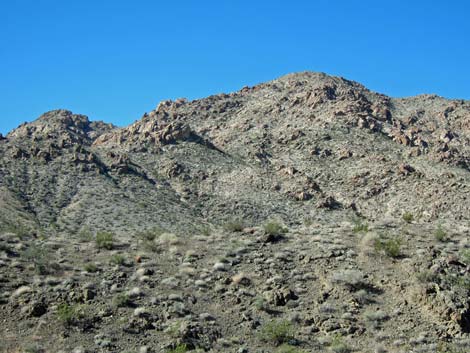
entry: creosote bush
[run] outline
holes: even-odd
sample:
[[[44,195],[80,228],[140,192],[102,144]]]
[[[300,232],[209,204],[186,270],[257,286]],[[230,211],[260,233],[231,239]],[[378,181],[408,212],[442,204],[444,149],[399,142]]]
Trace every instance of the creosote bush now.
[[[440,224],[434,233],[434,235],[435,239],[441,242],[444,242],[448,240],[447,238],[447,234],[443,228]]]
[[[435,282],[438,278],[437,274],[434,273],[428,270],[424,270],[426,271],[419,272],[416,276],[417,280],[421,283],[425,284],[428,283]]]
[[[95,239],[96,245],[98,249],[105,249],[110,250],[113,248],[114,242],[113,244],[113,239],[114,237],[112,233],[106,232],[98,232],[96,235]]]
[[[414,219],[414,218],[413,214],[409,212],[405,212],[402,216],[403,220],[408,223],[411,223]]]
[[[85,271],[90,273],[94,273],[98,271],[98,266],[97,268],[96,264],[92,263],[88,263],[84,265],[84,269]]]
[[[119,293],[113,298],[112,302],[113,306],[117,308],[122,307],[126,307],[131,305],[132,303],[131,299],[129,297],[126,293]]]
[[[44,275],[49,274],[52,272],[53,267],[58,267],[52,265],[49,260],[49,256],[44,248],[33,244],[25,250],[22,254],[25,260],[30,261],[34,266],[35,272],[40,275]]]
[[[277,237],[284,235],[287,231],[287,228],[286,228],[281,224],[275,221],[271,221],[263,225],[264,232],[269,235]]]
[[[398,239],[376,239],[374,246],[377,252],[381,252],[388,256],[393,258],[397,258],[401,255],[401,251],[400,249],[401,245],[401,241]]]
[[[115,254],[111,256],[110,260],[111,264],[120,265],[125,265],[126,263],[126,259],[124,255],[120,254]]]
[[[223,229],[228,232],[240,232],[244,229],[245,225],[243,221],[240,219],[235,219],[227,222],[223,225]]]
[[[288,343],[290,341],[294,339],[294,330],[293,326],[289,321],[285,320],[281,320],[277,321],[271,321],[265,324],[261,329],[260,334],[260,338],[264,341],[273,343],[275,345],[279,345],[284,343]]]
[[[468,250],[463,250],[460,255],[461,260],[467,265],[470,265],[470,250],[466,249]]]
[[[369,229],[368,224],[364,222],[363,223],[360,219],[356,219],[352,222],[354,222],[353,231],[354,233],[358,233],[362,232],[367,233]]]
[[[338,353],[347,353],[351,351],[351,348],[345,343],[343,338],[342,336],[338,334],[339,335],[334,336],[333,340],[331,341],[330,348],[333,352]]]
[[[71,325],[77,321],[78,320],[84,317],[84,313],[82,309],[79,305],[71,305],[67,303],[62,303],[64,304],[59,305],[57,312],[58,319],[65,325]]]

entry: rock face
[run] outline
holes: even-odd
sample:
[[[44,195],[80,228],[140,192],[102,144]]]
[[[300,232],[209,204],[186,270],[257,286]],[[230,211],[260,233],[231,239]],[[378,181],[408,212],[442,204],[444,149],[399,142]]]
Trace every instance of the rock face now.
[[[119,351],[142,344],[142,350],[167,351],[179,345],[215,351],[252,351],[262,347],[263,327],[279,316],[298,326],[299,339],[280,342],[277,336],[265,344],[298,343],[306,350],[338,349],[331,337],[342,336],[356,350],[385,345],[391,351],[424,350],[451,342],[464,349],[470,331],[468,239],[469,235],[470,133],[470,102],[428,95],[396,99],[372,92],[356,82],[307,71],[237,91],[196,100],[164,101],[129,127],[120,128],[63,110],[52,111],[0,137],[0,282],[6,289],[0,300],[0,318],[18,317],[11,322],[0,321],[0,332],[15,332],[8,348],[13,352],[19,339],[38,334],[21,327],[21,322],[50,322],[59,317],[66,325],[59,346],[68,351],[76,349]],[[350,273],[361,273],[360,285],[350,285]],[[124,315],[128,320],[118,325],[112,315]],[[331,271],[342,274],[343,282],[333,281]],[[107,234],[114,235],[115,247],[106,241]],[[53,342],[45,340],[44,346],[50,350]],[[83,312],[85,306],[93,309],[93,313]]]

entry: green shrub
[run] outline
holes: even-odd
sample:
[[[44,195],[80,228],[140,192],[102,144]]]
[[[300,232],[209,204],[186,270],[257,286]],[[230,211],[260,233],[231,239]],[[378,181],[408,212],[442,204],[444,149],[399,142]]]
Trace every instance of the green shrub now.
[[[461,259],[466,265],[470,265],[470,250],[463,250],[460,255]]]
[[[45,351],[42,347],[35,345],[29,345],[25,347],[22,352],[25,353],[44,353]]]
[[[263,311],[267,311],[269,310],[269,306],[266,300],[266,299],[261,296],[257,296],[254,301],[254,305],[257,310]]]
[[[31,262],[34,266],[35,272],[40,275],[45,275],[50,274],[52,269],[57,266],[52,266],[49,260],[50,256],[45,249],[39,246],[33,244],[26,249],[22,254],[23,258],[27,261]]]
[[[112,305],[117,308],[122,307],[126,307],[131,305],[132,303],[132,302],[127,294],[123,293],[119,293],[114,297],[112,301]]]
[[[224,230],[228,232],[241,232],[245,227],[245,225],[243,221],[239,219],[235,219],[225,223],[223,226]]]
[[[70,305],[66,303],[62,303],[64,304],[59,305],[57,313],[58,318],[63,324],[70,325],[72,324],[83,316],[83,313],[78,305]]]
[[[443,228],[442,229],[442,225],[439,225],[434,234],[435,239],[441,242],[444,242],[448,240],[447,238],[447,234]]]
[[[374,244],[376,251],[381,252],[382,252],[386,255],[393,258],[398,258],[401,254],[400,246],[401,248],[401,243],[399,239],[377,239]]]
[[[88,263],[84,265],[84,269],[85,271],[90,273],[94,273],[98,271],[98,266],[97,268],[96,264],[92,263]]]
[[[93,235],[89,227],[85,227],[78,233],[78,237],[81,242],[91,242],[93,239]]]
[[[285,320],[280,320],[278,321],[271,321],[265,324],[261,329],[260,333],[260,337],[263,341],[270,342],[276,345],[281,345],[279,344],[287,343],[294,339],[294,330],[293,326],[289,321]]]
[[[151,228],[153,229],[143,231],[137,234],[138,238],[142,239],[144,241],[153,241],[162,234],[166,232],[167,232],[164,228],[156,226],[156,227]]]
[[[1,225],[0,230],[10,233],[14,233],[20,240],[22,240],[26,238],[31,234],[31,230],[28,228],[20,224],[9,224],[11,225],[2,226]]]
[[[331,350],[336,353],[347,353],[351,351],[351,349],[344,341],[343,337],[340,335],[336,335],[331,342],[330,347]]]
[[[284,235],[287,231],[287,228],[284,227],[279,223],[275,221],[270,221],[263,226],[264,230],[265,233],[272,236],[277,237]]]
[[[413,214],[409,212],[405,212],[402,216],[403,220],[408,223],[411,223],[414,219],[414,218]]]
[[[115,254],[111,256],[110,261],[112,264],[119,265],[124,265],[126,262],[126,257],[121,254]]]
[[[355,219],[354,222],[353,232],[355,233],[359,233],[362,232],[367,233],[369,229],[367,223],[363,223],[360,219]]]
[[[104,249],[111,250],[113,247],[113,239],[114,237],[112,233],[106,232],[98,232],[95,239],[96,245],[98,249]]]
[[[416,275],[417,279],[419,282],[424,284],[433,282],[437,280],[437,274],[434,273],[428,270],[426,270],[421,272],[420,272]]]

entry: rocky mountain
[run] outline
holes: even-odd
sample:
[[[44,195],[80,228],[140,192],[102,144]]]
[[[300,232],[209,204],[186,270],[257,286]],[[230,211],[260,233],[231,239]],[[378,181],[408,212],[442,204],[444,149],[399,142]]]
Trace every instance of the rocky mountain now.
[[[348,352],[465,352],[470,348],[470,198],[470,102],[427,95],[397,99],[373,92],[358,83],[318,73],[297,73],[236,92],[194,100],[164,101],[129,127],[120,128],[63,110],[51,111],[0,138],[0,325],[4,351],[125,352],[201,350],[219,352]]]

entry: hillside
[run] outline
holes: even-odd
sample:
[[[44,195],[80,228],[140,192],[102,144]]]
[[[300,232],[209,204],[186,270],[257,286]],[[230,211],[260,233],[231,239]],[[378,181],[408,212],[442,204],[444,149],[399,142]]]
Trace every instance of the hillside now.
[[[470,348],[470,102],[427,95],[397,99],[376,93],[353,81],[304,71],[228,94],[220,94],[197,100],[164,101],[130,126],[121,128],[64,110],[49,111],[33,122],[23,124],[0,139],[0,346],[6,352],[38,351],[55,352],[167,352],[183,348],[219,352],[467,352]]]

